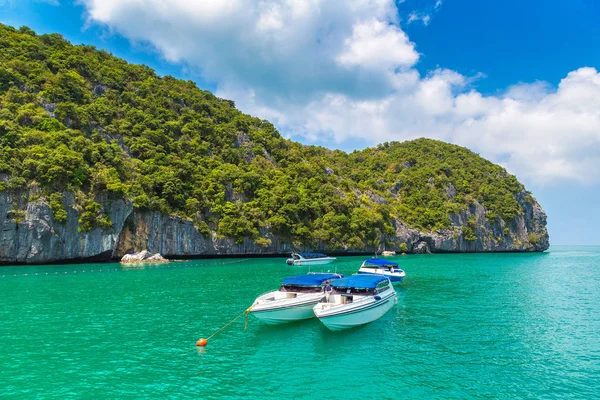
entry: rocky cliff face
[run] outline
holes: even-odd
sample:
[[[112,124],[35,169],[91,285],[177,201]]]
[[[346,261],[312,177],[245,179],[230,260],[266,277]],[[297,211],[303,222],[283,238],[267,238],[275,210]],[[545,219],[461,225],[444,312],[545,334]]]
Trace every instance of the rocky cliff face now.
[[[435,232],[425,233],[409,228],[400,221],[396,221],[396,236],[388,239],[394,243],[393,250],[399,251],[402,242],[406,244],[408,251],[416,253],[445,252],[499,252],[522,251],[543,251],[549,248],[549,238],[546,226],[546,215],[539,204],[524,191],[517,196],[523,211],[522,215],[518,215],[508,224],[499,218],[494,221],[487,220],[485,208],[475,202],[465,211],[451,216],[452,228]],[[471,238],[466,233],[466,229],[472,229],[475,238]]]
[[[206,238],[191,222],[178,217],[163,215],[157,212],[134,210],[131,202],[122,199],[112,200],[106,197],[97,199],[112,222],[112,227],[107,229],[97,228],[88,232],[79,231],[80,212],[72,193],[65,193],[63,205],[69,217],[62,224],[54,221],[50,207],[43,198],[36,198],[35,190],[14,192],[6,190],[0,193],[0,264],[36,264],[71,261],[88,261],[118,259],[125,254],[146,249],[173,258],[225,255],[260,255],[287,254],[292,251],[292,246],[269,232],[263,232],[271,242],[268,246],[258,246],[251,238],[236,243],[233,239],[219,238],[214,232]],[[524,192],[517,196],[523,211],[508,224],[501,220],[489,221],[486,217],[484,207],[477,203],[472,204],[467,210],[452,216],[452,229],[430,232],[422,232],[412,229],[399,221],[395,220],[396,234],[386,238],[387,250],[404,251],[418,253],[447,252],[544,251],[549,245],[545,214],[539,204]],[[376,248],[355,249],[351,248],[333,249],[323,251],[352,253],[363,252],[374,252]],[[314,250],[309,248],[295,250]]]
[[[2,191],[0,195],[0,263],[6,264],[25,263],[47,263],[63,261],[82,261],[105,260],[115,257],[114,251],[125,220],[133,211],[132,203],[122,200],[109,201],[107,198],[101,199],[107,213],[111,218],[113,225],[110,229],[102,230],[98,228],[88,232],[80,232],[78,220],[80,214],[76,209],[74,195],[66,192],[64,202],[68,217],[64,223],[58,223],[53,220],[52,212],[48,204],[44,200],[28,201],[29,197],[33,193]]]

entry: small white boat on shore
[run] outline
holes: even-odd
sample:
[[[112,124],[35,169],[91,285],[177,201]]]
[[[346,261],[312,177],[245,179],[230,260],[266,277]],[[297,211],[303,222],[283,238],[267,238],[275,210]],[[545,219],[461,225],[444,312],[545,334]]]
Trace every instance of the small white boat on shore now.
[[[288,265],[295,265],[299,266],[304,265],[322,265],[329,264],[337,259],[334,257],[329,257],[322,253],[292,253],[291,258],[286,260]]]
[[[336,280],[332,284],[333,292],[324,300],[313,307],[314,313],[327,328],[334,331],[346,329],[369,323],[381,317],[397,303],[397,295],[389,279],[383,275],[365,274],[360,274]]]
[[[396,254],[396,252],[394,251],[382,251],[381,255],[386,257],[389,256],[395,256]]]
[[[398,263],[381,259],[370,259],[364,261],[358,271],[359,274],[376,274],[383,275],[389,278],[393,284],[400,283],[402,282],[406,275],[404,271],[398,268]]]
[[[279,290],[272,291],[264,294],[256,298],[249,312],[259,319],[269,324],[276,324],[306,319],[314,317],[313,307],[325,298],[324,289],[324,284],[343,277],[343,275],[332,273],[310,273],[308,274],[288,277],[284,279]]]

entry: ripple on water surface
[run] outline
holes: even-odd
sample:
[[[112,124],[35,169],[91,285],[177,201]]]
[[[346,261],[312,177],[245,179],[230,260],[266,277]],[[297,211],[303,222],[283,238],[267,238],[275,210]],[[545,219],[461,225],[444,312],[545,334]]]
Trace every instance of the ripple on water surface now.
[[[289,267],[282,259],[202,260],[157,267],[126,269],[117,264],[94,264],[38,267],[5,267],[0,270],[0,339],[0,393],[9,398],[87,397],[110,398],[311,398],[329,396],[396,398],[594,398],[600,393],[600,248],[588,247],[564,247],[542,254],[491,254],[439,255],[396,257],[408,274],[405,282],[398,287],[399,304],[377,322],[353,330],[331,333],[315,319],[281,326],[267,326],[250,317],[248,332],[243,332],[243,317],[211,340],[206,348],[194,348],[196,339],[209,336],[246,308],[258,294],[277,287],[282,277],[306,271],[305,267]],[[348,275],[359,268],[361,257],[343,257],[330,267]]]

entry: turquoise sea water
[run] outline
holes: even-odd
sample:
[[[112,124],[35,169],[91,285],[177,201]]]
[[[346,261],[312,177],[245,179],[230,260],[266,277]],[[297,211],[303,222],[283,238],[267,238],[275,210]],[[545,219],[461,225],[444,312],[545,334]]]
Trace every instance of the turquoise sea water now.
[[[196,339],[209,336],[249,306],[257,295],[277,287],[282,278],[308,269],[286,265],[283,258],[199,260],[146,268],[124,268],[117,264],[91,264],[0,268],[0,397],[17,399],[40,398],[201,398],[205,399],[324,398],[486,398],[587,399],[600,397],[600,247],[556,247],[544,254],[491,254],[395,256],[408,275],[404,283],[398,287],[399,303],[383,318],[359,329],[330,333],[317,319],[280,326],[266,326],[251,316],[246,333],[242,317],[199,350],[195,346]],[[349,275],[359,267],[362,257],[343,257],[327,268]]]

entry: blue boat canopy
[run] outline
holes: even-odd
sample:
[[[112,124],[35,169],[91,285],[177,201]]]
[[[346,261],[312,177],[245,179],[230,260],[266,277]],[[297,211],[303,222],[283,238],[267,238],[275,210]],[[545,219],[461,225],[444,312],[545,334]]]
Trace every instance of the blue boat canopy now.
[[[344,278],[335,280],[332,284],[333,287],[338,288],[353,288],[368,289],[372,289],[376,288],[379,283],[388,280],[388,278],[382,275],[360,274]]]
[[[322,253],[300,253],[299,255],[304,258],[316,258],[327,257],[327,255]]]
[[[338,279],[344,276],[340,274],[328,273],[316,273],[314,274],[308,274],[288,277],[283,279],[282,285],[307,286],[317,286],[321,285],[324,281]]]
[[[368,259],[370,260],[365,260],[364,263],[373,265],[382,266],[389,266],[398,267],[398,263],[381,259]]]

